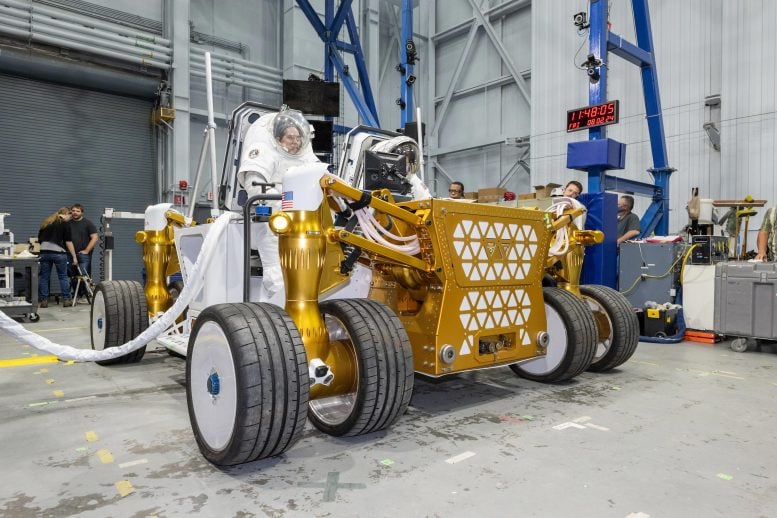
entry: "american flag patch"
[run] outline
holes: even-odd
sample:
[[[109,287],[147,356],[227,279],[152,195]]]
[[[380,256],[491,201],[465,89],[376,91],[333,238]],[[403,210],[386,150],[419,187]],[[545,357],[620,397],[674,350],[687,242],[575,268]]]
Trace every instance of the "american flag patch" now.
[[[294,207],[293,195],[293,191],[286,191],[282,193],[281,210],[292,210]]]

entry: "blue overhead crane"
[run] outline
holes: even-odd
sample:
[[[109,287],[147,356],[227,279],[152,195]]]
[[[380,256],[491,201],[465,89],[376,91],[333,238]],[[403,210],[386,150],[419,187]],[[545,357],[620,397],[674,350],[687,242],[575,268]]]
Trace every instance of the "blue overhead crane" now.
[[[298,5],[324,44],[324,81],[334,81],[334,71],[336,70],[339,78],[365,124],[376,128],[380,127],[379,119],[369,79],[362,49],[352,9],[352,0],[341,0],[336,12],[334,0],[325,0],[325,13],[323,23],[308,0],[297,0]],[[340,52],[346,52],[353,55],[357,70],[358,78],[358,86],[352,77],[349,69],[344,62]],[[340,41],[339,36],[344,25],[347,29],[350,42]]]
[[[370,126],[379,128],[380,124],[352,9],[352,0],[342,0],[335,12],[335,0],[325,0],[325,12],[323,22],[308,0],[297,0],[298,5],[325,45],[324,64],[324,81],[333,81],[335,69],[363,122]],[[401,0],[401,58],[397,69],[401,75],[400,96],[397,100],[401,114],[401,127],[414,120],[414,103],[413,86],[416,78],[413,74],[414,63],[417,58],[416,49],[413,37],[413,0]],[[359,87],[358,88],[342,58],[340,52],[347,52],[353,55],[357,67]],[[340,41],[339,35],[344,25],[347,29],[350,42]]]

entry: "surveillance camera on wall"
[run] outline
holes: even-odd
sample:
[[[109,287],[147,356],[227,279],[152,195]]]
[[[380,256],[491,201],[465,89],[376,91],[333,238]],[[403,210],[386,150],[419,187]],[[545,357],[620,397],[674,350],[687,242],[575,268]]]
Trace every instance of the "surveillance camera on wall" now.
[[[579,29],[584,29],[590,27],[587,18],[587,12],[579,12],[573,15],[573,22],[575,26]]]

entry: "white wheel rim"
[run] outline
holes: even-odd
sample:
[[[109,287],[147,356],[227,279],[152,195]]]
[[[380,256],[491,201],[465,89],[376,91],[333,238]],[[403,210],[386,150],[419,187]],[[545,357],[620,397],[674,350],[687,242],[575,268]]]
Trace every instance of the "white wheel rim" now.
[[[358,381],[357,382],[357,390],[354,392],[313,400],[309,402],[309,407],[318,420],[330,426],[335,426],[344,422],[353,412],[356,402],[358,391]],[[344,324],[338,319],[330,315],[325,315],[325,322],[329,335],[331,341],[344,341],[352,343],[351,338]],[[359,374],[357,360],[356,376],[358,380]]]
[[[237,383],[234,363],[227,338],[220,326],[211,320],[201,326],[194,343],[189,352],[189,359],[191,363],[189,385],[195,421],[201,437],[211,450],[218,451],[224,449],[233,436],[237,409]]]
[[[104,296],[102,291],[98,291],[93,297],[92,308],[92,319],[91,326],[92,348],[95,350],[104,350],[105,346],[106,328],[107,323],[106,318],[105,303]]]
[[[594,357],[591,363],[595,363],[601,359],[609,350],[612,344],[613,336],[613,323],[608,312],[600,302],[586,295],[585,300],[594,315],[594,320],[596,324],[597,336],[596,348]],[[609,334],[605,337],[600,336],[599,331],[599,323],[598,319],[603,317],[605,319],[609,328]]]
[[[543,357],[533,359],[520,363],[519,367],[526,372],[535,375],[541,375],[549,373],[555,370],[561,363],[566,356],[568,340],[568,332],[565,323],[558,311],[546,303],[545,308],[547,323],[547,331],[549,335],[549,343],[547,349],[547,354]]]

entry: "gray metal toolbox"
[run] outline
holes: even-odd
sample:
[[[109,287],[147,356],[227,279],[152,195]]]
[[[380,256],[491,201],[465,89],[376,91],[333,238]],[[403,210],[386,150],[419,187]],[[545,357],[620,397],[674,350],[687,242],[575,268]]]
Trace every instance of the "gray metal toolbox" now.
[[[777,263],[750,262],[724,262],[716,264],[714,313],[715,331],[726,335],[767,339],[777,339]]]

